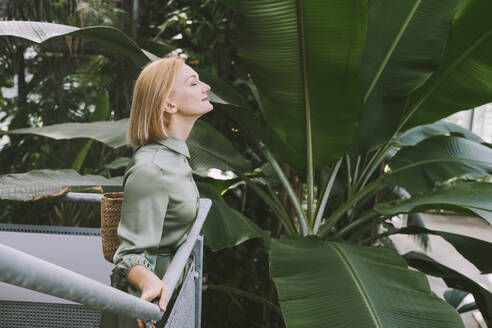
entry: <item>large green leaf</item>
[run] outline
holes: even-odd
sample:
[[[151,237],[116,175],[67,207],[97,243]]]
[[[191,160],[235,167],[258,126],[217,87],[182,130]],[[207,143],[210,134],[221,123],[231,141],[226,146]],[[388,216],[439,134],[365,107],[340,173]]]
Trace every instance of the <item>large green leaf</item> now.
[[[126,133],[128,126],[128,119],[123,119],[116,121],[111,121],[84,123],[64,123],[41,127],[24,128],[8,131],[0,131],[0,134],[34,134],[59,140],[65,139],[84,138],[89,138],[94,139],[107,145],[114,148],[123,147],[126,143]]]
[[[403,187],[412,194],[421,192],[430,191],[435,187],[436,183],[440,182],[469,173],[486,175],[492,173],[492,149],[486,146],[464,138],[453,136],[436,136],[424,140],[416,145],[402,148],[390,161],[389,164],[392,172],[384,177],[386,182]]]
[[[186,142],[189,146],[191,155],[190,164],[195,173],[206,177],[210,168],[216,168],[225,171],[247,171],[251,170],[251,163],[234,147],[230,141],[204,121],[197,120]]]
[[[262,120],[258,116],[248,109],[241,107],[237,107],[228,105],[218,104],[213,104],[216,108],[236,122],[238,125],[240,130],[245,133],[244,135],[253,143],[257,144],[260,141],[267,145],[272,146],[272,138],[276,138],[278,143],[279,141],[277,135],[268,130]]]
[[[76,36],[95,41],[107,48],[111,49],[118,53],[128,56],[137,66],[141,67],[145,65],[150,61],[161,59],[150,52],[141,48],[130,38],[123,32],[117,28],[106,26],[93,26],[82,28],[66,25],[43,22],[25,21],[0,21],[0,35],[20,37],[30,40],[34,42],[41,43],[52,38],[62,36]],[[242,96],[223,81],[206,72],[201,70],[197,70],[204,81],[211,84],[212,88],[209,94],[212,101],[220,103],[246,107],[246,103]],[[155,46],[155,42],[147,42],[147,44]],[[169,52],[170,50],[167,46],[164,52]]]
[[[375,206],[375,210],[381,214],[388,215],[395,215],[401,213],[416,213],[432,209],[447,209],[463,213],[474,214],[483,218],[492,224],[492,184],[483,182],[463,182],[437,191],[431,194],[420,195],[408,199],[395,201],[391,202],[381,203]]]
[[[14,174],[8,174],[0,176],[0,199],[18,200],[27,201],[55,197],[62,195],[70,191],[80,191],[94,189],[108,188],[112,190],[122,189],[122,177],[117,177],[109,179],[102,176],[92,175],[80,175],[74,170],[69,169],[65,170],[34,170],[26,173]]]
[[[210,95],[209,97],[211,102],[235,106],[239,107],[248,108],[248,105],[246,101],[243,96],[226,82],[218,77],[203,70],[197,69],[196,70],[199,75],[200,79],[211,86]]]
[[[440,277],[444,280],[449,287],[467,291],[473,294],[476,303],[489,327],[492,325],[492,294],[486,289],[479,284],[459,273],[435,261],[426,255],[418,252],[409,252],[403,256],[409,265],[425,273],[433,276]]]
[[[492,244],[486,241],[463,235],[444,231],[431,230],[417,226],[409,226],[397,230],[393,233],[413,235],[416,234],[431,234],[440,236],[448,242],[462,255],[479,269],[483,273],[492,273],[492,262],[490,259],[490,254],[492,254]]]
[[[196,69],[202,80],[212,86],[209,92],[210,101],[214,103],[214,110],[218,110],[224,113],[237,123],[240,127],[248,136],[251,141],[262,141],[270,145],[270,136],[266,128],[262,123],[261,119],[254,114],[243,96],[231,86],[223,80],[205,71]]]
[[[201,79],[213,87],[209,93],[210,99],[214,104],[214,109],[222,112],[228,116],[237,123],[242,131],[240,132],[245,132],[249,139],[255,143],[262,142],[269,146],[272,146],[272,139],[274,139],[277,145],[282,143],[277,133],[266,128],[262,118],[256,116],[242,95],[220,78],[201,70],[198,70]],[[263,113],[263,107],[256,86],[251,80],[247,81],[241,81],[249,87],[257,102],[261,112]]]
[[[72,26],[44,22],[24,21],[0,21],[0,35],[20,37],[37,43],[41,43],[52,38],[62,36],[76,36],[95,41],[99,43],[105,47],[127,56],[138,66],[142,67],[151,60],[160,59],[148,51],[143,50],[130,38],[120,30],[116,28],[107,26],[94,26],[81,28]]]
[[[230,207],[219,194],[219,190],[209,183],[197,182],[200,194],[200,197],[208,198],[212,200],[212,206],[208,214],[202,230],[205,242],[212,250],[216,250],[237,245],[252,238],[269,238],[269,232],[264,231],[248,218],[239,212]]]
[[[287,328],[306,327],[354,328],[385,327],[397,328],[402,327],[464,327],[457,312],[448,304],[431,294],[427,279],[423,274],[408,269],[404,261],[395,251],[383,248],[365,247],[335,242],[322,242],[313,238],[299,239],[272,240],[270,247],[270,271],[277,288],[280,302]]]
[[[104,121],[107,117],[110,111],[109,94],[107,90],[105,90],[98,96],[97,100],[94,112],[93,112],[90,120],[91,122]],[[84,162],[87,155],[92,144],[93,140],[92,139],[86,141],[77,155],[72,165],[73,169],[79,172]]]
[[[461,136],[471,140],[479,143],[483,143],[485,141],[469,130],[464,128],[460,126],[449,122],[443,121],[438,121],[438,122],[430,124],[419,126],[409,130],[397,136],[396,140],[399,145],[405,146],[409,146],[414,145],[418,143],[423,140],[433,136],[444,135],[452,135]]]
[[[404,129],[431,122],[441,119],[461,110],[472,108],[492,101],[492,41],[492,0],[463,0],[457,12],[452,26],[439,71],[433,74],[429,80],[411,96],[406,111],[411,116]]]
[[[455,308],[458,309],[458,307],[461,303],[463,300],[469,293],[461,290],[455,289],[452,289],[445,291],[443,296],[446,301]]]
[[[128,165],[131,160],[131,158],[127,157],[118,157],[111,162],[105,165],[104,167],[110,169],[116,169],[120,168],[125,167]]]
[[[410,94],[427,80],[434,71],[438,70],[443,51],[454,14],[459,0],[418,1],[412,0],[370,0],[368,11],[368,29],[363,58],[361,62],[360,71],[364,94],[364,111],[354,145],[358,151],[366,151],[388,140],[394,133],[403,113],[406,101]]]
[[[266,162],[259,167],[254,169],[254,171],[249,173],[248,176],[252,181],[262,185],[277,186],[281,184],[281,182],[270,162]]]
[[[251,169],[251,165],[233,145],[222,135],[212,127],[203,121],[197,120],[186,142],[190,149],[191,158],[190,163],[195,173],[201,175],[207,175],[209,168],[216,168],[226,171],[231,170],[248,171]],[[126,143],[126,134],[128,127],[128,119],[123,119],[118,121],[114,121],[83,123],[65,123],[42,127],[26,128],[0,132],[6,134],[34,134],[56,139],[92,138],[114,148],[123,147]]]
[[[237,2],[237,8],[242,17],[238,21],[239,38],[237,42],[239,57],[250,73],[258,89],[266,120],[273,131],[283,141],[275,147],[274,152],[284,160],[299,168],[307,167],[306,160],[312,152],[314,167],[320,167],[338,158],[350,145],[355,135],[362,109],[362,93],[357,72],[362,51],[366,26],[366,0],[303,1],[283,0],[254,1],[245,0]]]

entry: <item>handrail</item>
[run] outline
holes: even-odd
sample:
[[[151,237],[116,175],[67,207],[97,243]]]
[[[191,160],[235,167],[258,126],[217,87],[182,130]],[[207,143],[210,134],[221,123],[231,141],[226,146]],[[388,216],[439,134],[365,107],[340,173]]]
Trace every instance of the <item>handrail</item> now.
[[[194,224],[188,235],[186,242],[181,245],[173,257],[162,280],[169,289],[170,291],[170,297],[173,293],[180,276],[186,265],[187,260],[192,252],[193,246],[199,234],[204,221],[211,205],[211,201],[207,199],[200,199],[200,211]],[[94,203],[101,202],[102,194],[92,193],[85,193],[69,192],[64,195],[56,199],[59,200],[73,202],[85,202]]]
[[[163,314],[157,305],[144,301],[139,298],[69,270],[4,245],[0,243],[0,281],[48,294],[96,308],[142,319],[148,327],[160,320]],[[200,199],[200,207],[199,212],[185,243],[179,247],[168,268],[163,280],[172,295],[181,274],[185,267],[187,259],[190,255],[211,205],[211,199]]]
[[[142,300],[134,296],[74,272],[2,244],[0,244],[0,281],[55,296],[99,309],[107,310],[120,314],[138,317],[147,322],[155,322],[162,318],[162,313],[156,305]]]
[[[188,259],[193,249],[193,247],[198,237],[204,222],[212,203],[210,199],[200,199],[200,211],[198,214],[197,218],[188,235],[186,242],[181,245],[176,252],[171,261],[162,280],[170,291],[170,296],[172,295],[176,286],[178,280],[186,265]]]
[[[103,194],[93,193],[83,193],[73,192],[69,192],[59,197],[52,199],[57,201],[76,202],[96,203],[100,203],[102,198]]]

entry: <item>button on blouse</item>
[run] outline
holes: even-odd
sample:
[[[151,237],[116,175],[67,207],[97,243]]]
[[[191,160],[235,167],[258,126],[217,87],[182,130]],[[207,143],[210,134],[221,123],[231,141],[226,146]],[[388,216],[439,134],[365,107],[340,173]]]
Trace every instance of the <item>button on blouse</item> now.
[[[129,270],[137,265],[142,265],[148,269],[154,271],[156,264],[156,259],[159,254],[169,254],[186,240],[187,234],[196,218],[199,207],[199,193],[192,176],[192,171],[188,162],[189,152],[187,145],[184,141],[171,135],[163,140],[142,146],[136,151],[126,169],[123,182],[124,193],[120,218],[117,233],[120,241],[120,245],[113,258],[114,268],[111,277],[112,285],[121,289],[126,289],[129,284],[127,279]]]

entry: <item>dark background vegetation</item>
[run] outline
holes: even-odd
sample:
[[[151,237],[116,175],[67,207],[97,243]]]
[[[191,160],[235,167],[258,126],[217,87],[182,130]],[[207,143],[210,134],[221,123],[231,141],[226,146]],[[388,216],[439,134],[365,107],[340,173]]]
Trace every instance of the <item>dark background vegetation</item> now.
[[[110,111],[106,121],[129,117],[133,84],[140,71],[128,58],[106,50],[94,43],[76,38],[57,38],[39,45],[19,38],[3,37],[0,41],[0,86],[7,89],[18,85],[18,94],[12,97],[5,91],[0,93],[0,123],[3,130],[68,122],[89,122],[99,95],[107,89],[109,95]],[[234,32],[234,13],[216,0],[139,0],[135,11],[133,0],[11,0],[0,2],[0,15],[3,20],[26,20],[52,22],[81,27],[99,25],[114,26],[124,31],[142,47],[160,56],[177,49],[188,57],[187,63],[195,68],[205,70],[227,81],[252,100],[247,87],[242,82],[248,79],[237,59],[231,36]],[[267,256],[260,241],[251,240],[236,247],[215,252],[205,249],[203,327],[283,327],[282,319],[277,313],[264,305],[233,292],[223,292],[224,286],[248,292],[278,304],[272,283],[269,279]],[[61,141],[30,135],[12,136],[0,151],[0,174],[25,172],[37,169],[71,169],[76,156],[86,141],[80,139]],[[53,202],[26,202],[0,201],[0,223],[11,223],[99,227],[99,207],[95,205]],[[223,195],[229,205],[241,211],[265,230],[275,231],[278,224],[256,196],[241,187]],[[80,174],[97,174],[109,177],[122,175],[125,169],[108,170],[104,165],[121,156],[131,156],[131,149],[125,147],[115,150],[94,141],[80,170]],[[239,129],[217,109],[201,118],[216,128],[250,159],[256,168],[261,164]]]

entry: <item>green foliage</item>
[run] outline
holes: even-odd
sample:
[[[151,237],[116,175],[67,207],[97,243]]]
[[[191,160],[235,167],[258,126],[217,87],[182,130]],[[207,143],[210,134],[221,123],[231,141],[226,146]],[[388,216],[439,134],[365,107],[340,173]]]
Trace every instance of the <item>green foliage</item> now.
[[[479,143],[464,138],[452,136],[433,136],[422,141],[414,146],[403,147],[389,162],[390,171],[385,177],[386,182],[392,184],[400,186],[408,190],[411,194],[415,194],[432,191],[436,184],[444,182],[451,178],[462,176],[469,173],[474,173],[478,176],[485,176],[492,173],[492,149]]]
[[[430,210],[446,209],[481,217],[492,224],[492,205],[490,202],[490,196],[492,192],[492,184],[484,182],[461,182],[441,189],[431,194],[424,194],[403,200],[398,200],[391,202],[381,203],[375,206],[375,210],[384,215],[395,215],[401,213],[409,213]]]
[[[378,236],[376,227],[398,213],[413,213],[444,209],[483,217],[490,222],[490,182],[463,182],[459,179],[486,179],[492,170],[489,145],[468,131],[443,123],[407,129],[492,100],[490,47],[492,23],[488,14],[492,8],[489,0],[417,1],[309,1],[267,1],[253,4],[242,0],[224,2],[227,8],[215,1],[196,2],[192,0],[181,3],[172,0],[159,7],[154,0],[146,2],[137,42],[161,56],[173,49],[186,54],[212,88],[211,98],[216,109],[196,125],[189,139],[193,165],[202,193],[214,199],[214,209],[204,230],[210,245],[230,261],[236,255],[226,247],[235,245],[239,252],[261,253],[260,245],[244,247],[246,239],[262,240],[269,249],[270,272],[279,293],[282,319],[274,315],[265,323],[270,327],[322,326],[346,327],[352,318],[366,326],[388,327],[423,326],[461,327],[457,312],[431,295],[427,284],[420,273],[407,270],[401,257],[392,251],[349,244],[374,244],[391,247],[390,233],[439,234],[486,273],[491,267],[479,253],[491,245],[464,236],[412,226],[396,231],[386,221],[387,232]],[[107,88],[111,107],[110,121],[90,123],[87,109],[99,96],[93,89],[89,98],[76,97],[80,115],[51,121],[39,111],[29,111],[39,103],[26,97],[35,86],[21,76],[17,102],[6,100],[5,107],[9,117],[12,141],[1,153],[26,156],[20,165],[8,164],[22,172],[40,167],[56,144],[40,138],[23,136],[28,133],[60,138],[91,138],[107,144],[94,143],[88,149],[84,163],[85,171],[109,177],[110,172],[122,174],[122,158],[130,156],[128,150],[114,149],[124,145],[124,118],[128,116],[128,98],[114,88]],[[211,286],[227,286],[208,291],[210,304],[222,304],[242,313],[226,322],[260,327],[259,319],[245,316],[263,299],[263,320],[267,319],[276,300],[264,264],[252,270],[238,270],[237,261],[230,270],[231,281],[220,281],[220,270],[208,269],[215,278]],[[409,255],[405,258],[424,272],[446,277],[449,286],[472,292],[485,319],[490,322],[489,292],[436,262]],[[138,65],[144,65],[145,52],[116,29],[98,28],[108,37],[106,49],[120,49]],[[123,79],[112,60],[98,62],[91,52],[88,67],[97,67],[110,84],[120,83],[127,92],[137,70],[131,69]],[[76,45],[94,39],[93,29],[62,26],[58,34],[77,33]],[[211,168],[232,172],[236,177],[226,182],[207,178]],[[84,144],[80,143],[57,168],[69,168]],[[24,49],[14,44],[15,65],[25,66]],[[50,73],[37,66],[37,82]],[[39,148],[22,146],[24,140],[35,140]],[[60,109],[59,100],[48,92],[48,99]],[[252,281],[261,276],[261,294]],[[103,56],[122,60],[120,55],[109,52]],[[59,76],[52,89],[62,90]],[[389,192],[390,187],[399,187],[402,193]],[[333,298],[343,284],[343,296]],[[40,28],[54,28],[50,25],[28,24]],[[218,268],[224,268],[224,262],[214,261]],[[206,319],[219,327],[213,316]],[[77,142],[68,139],[63,146]],[[11,73],[25,70],[10,68]],[[56,43],[48,41],[41,48]]]
[[[287,327],[320,327],[328,325],[335,327],[464,327],[459,315],[450,306],[431,295],[426,277],[422,274],[408,269],[404,261],[395,251],[383,248],[371,248],[335,242],[323,242],[314,238],[298,239],[285,238],[278,240],[273,240],[270,246],[270,255],[271,275],[276,284]],[[347,307],[351,309],[353,315],[346,316]]]
[[[439,263],[424,254],[417,252],[409,252],[403,256],[409,265],[427,274],[442,278],[449,287],[463,290],[473,294],[476,303],[481,311],[481,312],[488,326],[492,323],[492,294],[484,288],[481,285],[458,272]]]

